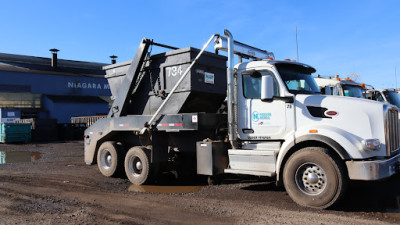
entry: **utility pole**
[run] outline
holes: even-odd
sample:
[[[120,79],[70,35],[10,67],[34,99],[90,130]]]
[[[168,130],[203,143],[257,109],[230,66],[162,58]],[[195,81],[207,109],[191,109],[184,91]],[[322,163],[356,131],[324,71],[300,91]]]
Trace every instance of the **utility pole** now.
[[[394,66],[394,79],[396,79],[396,85],[395,89],[397,89],[397,73],[396,72],[397,66]]]
[[[297,62],[299,62],[299,58],[298,47],[298,43],[297,30],[297,24],[296,26],[296,46],[297,58]]]

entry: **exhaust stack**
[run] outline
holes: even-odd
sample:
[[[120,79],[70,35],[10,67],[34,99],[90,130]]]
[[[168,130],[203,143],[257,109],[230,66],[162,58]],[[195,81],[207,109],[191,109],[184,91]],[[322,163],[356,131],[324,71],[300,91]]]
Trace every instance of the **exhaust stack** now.
[[[113,55],[108,57],[112,58],[111,59],[111,64],[116,64],[116,58],[118,58],[118,56]]]
[[[232,34],[228,31],[230,30],[224,29],[224,33],[227,38],[226,44],[226,48],[223,50],[227,50],[228,54],[227,78],[227,97],[228,103],[227,101],[228,107],[228,133],[229,139],[234,150],[238,147],[236,141],[237,137],[235,129],[236,127],[235,121],[234,106],[233,108],[235,100],[234,91],[234,80],[233,76],[234,72],[234,40]]]
[[[52,52],[51,67],[55,69],[56,67],[57,69],[57,52],[59,51],[61,51],[55,48],[48,50]]]

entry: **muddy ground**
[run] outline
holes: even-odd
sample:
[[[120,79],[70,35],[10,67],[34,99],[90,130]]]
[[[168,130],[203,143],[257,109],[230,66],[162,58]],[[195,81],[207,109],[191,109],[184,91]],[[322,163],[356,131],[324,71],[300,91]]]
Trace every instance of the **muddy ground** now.
[[[234,177],[226,180],[221,185],[207,186],[194,185],[192,181],[169,182],[167,186],[147,186],[139,187],[131,186],[127,179],[119,178],[108,178],[101,175],[96,165],[88,166],[83,162],[83,141],[61,143],[17,144],[0,144],[0,151],[7,152],[0,161],[0,212],[0,224],[208,224],[369,224],[400,224],[400,175],[387,180],[373,183],[359,182],[352,184],[344,201],[334,209],[326,210],[318,210],[301,207],[295,204],[282,188],[276,188],[272,182],[262,181],[258,179],[241,177],[240,179]],[[29,152],[27,157],[15,151]]]

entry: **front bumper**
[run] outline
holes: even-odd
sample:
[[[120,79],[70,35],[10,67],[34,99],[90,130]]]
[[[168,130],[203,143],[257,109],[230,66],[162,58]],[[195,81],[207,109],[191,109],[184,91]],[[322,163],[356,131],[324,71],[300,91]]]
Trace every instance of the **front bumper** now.
[[[395,174],[400,173],[400,154],[398,154],[388,159],[369,161],[347,161],[346,163],[348,170],[350,180],[378,180],[382,179],[387,178]]]

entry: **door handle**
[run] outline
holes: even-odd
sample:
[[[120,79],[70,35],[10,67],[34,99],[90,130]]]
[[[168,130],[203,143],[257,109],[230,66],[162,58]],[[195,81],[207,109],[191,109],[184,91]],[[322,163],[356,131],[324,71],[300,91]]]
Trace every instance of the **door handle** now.
[[[253,133],[254,133],[254,130],[252,129],[246,128],[244,128],[243,127],[242,132],[246,134]]]

